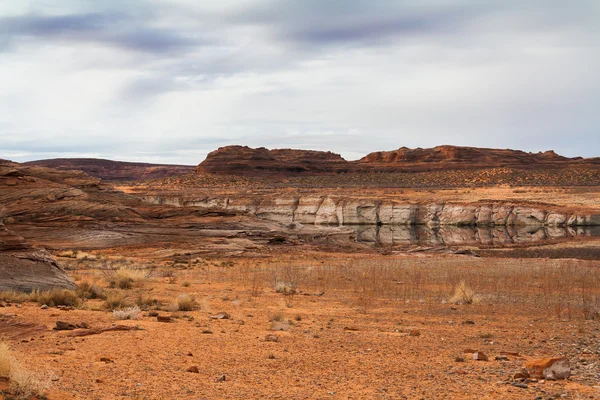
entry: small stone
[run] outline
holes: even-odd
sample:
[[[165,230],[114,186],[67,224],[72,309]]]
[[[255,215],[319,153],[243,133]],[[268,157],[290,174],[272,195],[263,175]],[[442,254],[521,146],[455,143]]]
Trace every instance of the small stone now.
[[[76,326],[72,324],[62,321],[57,321],[56,324],[56,326],[52,329],[60,331],[61,330],[72,330],[76,328]]]
[[[515,387],[526,389],[529,387],[527,384],[517,382],[513,382],[511,385]]]
[[[421,335],[421,332],[419,330],[415,329],[409,331],[409,336],[413,337],[417,337]]]
[[[49,309],[49,306],[45,304],[44,304],[39,308],[44,310]]]
[[[147,315],[150,317],[158,317],[159,315],[158,311],[152,310],[153,311],[149,311]]]
[[[269,334],[265,336],[264,341],[267,342],[279,342],[280,340],[279,336],[278,336],[274,334]]]
[[[496,356],[495,359],[497,361],[508,361],[508,357],[504,356]]]
[[[200,333],[205,334],[213,334],[213,332],[212,331],[208,329],[205,329]]]
[[[219,376],[216,380],[216,382],[225,382],[226,380],[226,375],[223,375]]]
[[[470,325],[475,325],[475,322],[471,320],[467,320],[463,322],[465,323],[463,324]]]
[[[81,322],[75,325],[77,328],[84,329],[89,329],[89,325],[88,324],[84,322]]]
[[[101,357],[100,360],[101,362],[110,363],[114,363],[114,361],[109,358],[105,357]]]
[[[231,315],[229,313],[225,312],[219,312],[219,313],[212,315],[208,318],[215,319],[231,319]]]
[[[527,369],[523,368],[522,370],[514,374],[513,377],[514,380],[523,380],[529,378],[529,373]]]
[[[186,372],[193,373],[199,374],[199,370],[197,366],[192,366],[188,368],[187,368]]]
[[[163,316],[159,315],[156,317],[158,322],[161,322],[168,323],[172,322],[172,318],[169,316]]]
[[[354,326],[347,326],[342,329],[345,331],[359,331],[359,328]]]
[[[486,354],[480,351],[476,351],[478,352],[473,353],[472,358],[473,360],[482,361],[488,361],[488,358]]]

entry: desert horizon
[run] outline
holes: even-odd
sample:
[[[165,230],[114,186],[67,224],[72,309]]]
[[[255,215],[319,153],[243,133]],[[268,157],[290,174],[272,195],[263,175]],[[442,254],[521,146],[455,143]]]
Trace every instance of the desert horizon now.
[[[597,1],[431,0],[396,2],[381,0],[229,0],[221,2],[182,0],[123,1],[5,0],[0,2],[0,345],[0,400],[227,399],[411,399],[535,400],[600,398],[600,70],[600,9]]]

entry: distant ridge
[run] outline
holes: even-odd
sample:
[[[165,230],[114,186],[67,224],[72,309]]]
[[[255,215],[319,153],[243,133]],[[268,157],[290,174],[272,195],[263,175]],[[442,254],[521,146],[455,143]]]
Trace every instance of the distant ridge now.
[[[108,181],[132,181],[154,179],[162,178],[177,175],[187,174],[194,171],[195,166],[144,163],[115,161],[103,159],[89,158],[59,158],[55,159],[39,160],[25,163],[23,165],[38,166],[62,170],[79,170],[83,171],[89,175],[95,177]]]
[[[253,176],[270,175],[283,175],[374,172],[412,172],[442,170],[458,170],[506,167],[523,169],[542,168],[563,168],[579,165],[596,165],[600,168],[600,158],[570,158],[559,155],[551,150],[544,152],[534,153],[517,150],[467,147],[444,145],[431,148],[420,148],[412,149],[404,147],[391,151],[382,151],[370,153],[358,161],[347,161],[335,153],[309,150],[252,148],[245,146],[230,146],[222,147],[208,154],[207,158],[197,167],[197,172],[203,174],[223,174]]]

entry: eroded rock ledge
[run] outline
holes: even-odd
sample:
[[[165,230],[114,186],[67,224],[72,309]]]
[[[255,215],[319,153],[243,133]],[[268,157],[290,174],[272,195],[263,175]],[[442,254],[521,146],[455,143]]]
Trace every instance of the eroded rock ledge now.
[[[425,225],[430,227],[443,226],[594,226],[600,225],[600,213],[589,211],[575,211],[558,207],[534,206],[501,202],[480,203],[472,204],[433,203],[412,204],[389,200],[344,198],[331,196],[279,197],[216,197],[190,198],[164,195],[166,196],[144,196],[143,200],[148,203],[168,205],[180,207],[196,207],[218,211],[226,211],[249,214],[257,217],[282,223],[293,223],[325,225]]]

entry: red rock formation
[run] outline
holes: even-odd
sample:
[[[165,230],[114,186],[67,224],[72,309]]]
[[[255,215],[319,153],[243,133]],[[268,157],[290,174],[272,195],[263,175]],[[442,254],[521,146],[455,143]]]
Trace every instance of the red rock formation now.
[[[130,181],[156,179],[177,175],[192,173],[195,167],[191,166],[142,163],[124,162],[92,158],[70,159],[58,158],[60,159],[54,159],[34,161],[26,163],[23,165],[46,167],[61,170],[76,170],[83,171],[90,176],[109,181]]]
[[[339,172],[346,169],[348,162],[338,154],[328,152],[305,150],[283,149],[269,150],[263,147],[255,149],[244,146],[226,146],[210,153],[207,157],[197,168],[197,172],[204,173],[242,175],[280,175],[304,173],[316,173]]]
[[[600,165],[600,158],[584,159],[580,157],[574,158],[563,157],[552,151],[530,153],[517,150],[450,146],[442,146],[426,149],[411,149],[403,147],[393,151],[383,151],[371,153],[357,161],[347,161],[337,154],[326,152],[284,149],[278,150],[269,150],[265,148],[254,149],[243,146],[226,146],[210,153],[197,169],[197,173],[240,175],[246,176],[316,174],[330,173],[391,172],[414,172],[432,170],[436,171],[476,169],[505,167],[523,169],[530,169],[538,167],[549,168],[563,168],[582,165],[589,166]]]

